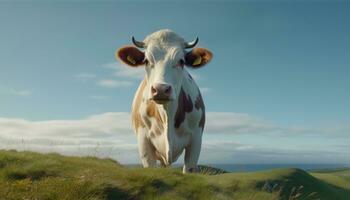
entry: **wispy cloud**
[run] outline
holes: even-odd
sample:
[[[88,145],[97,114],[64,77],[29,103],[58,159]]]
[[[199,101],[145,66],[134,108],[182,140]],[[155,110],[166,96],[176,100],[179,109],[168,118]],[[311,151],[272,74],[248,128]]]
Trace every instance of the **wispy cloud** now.
[[[84,81],[90,80],[96,78],[96,75],[95,74],[87,73],[79,73],[81,74],[77,74],[76,73],[75,78],[79,80]]]
[[[145,76],[145,71],[143,67],[130,67],[117,62],[112,62],[114,63],[109,63],[102,66],[102,67],[114,70],[113,74],[114,76],[127,79],[140,80]]]
[[[116,62],[112,62],[114,63],[110,63],[102,65],[102,68],[110,69],[114,71],[112,72],[113,76],[111,79],[111,77],[96,81],[97,85],[108,88],[128,87],[132,85],[138,81],[138,79],[141,80],[144,75],[144,73],[143,68],[133,68],[125,66],[122,65]]]
[[[105,79],[104,79],[99,81],[96,83],[100,86],[108,88],[111,88],[126,87],[130,86],[134,83],[130,81],[121,80]]]
[[[109,96],[99,95],[91,95],[90,98],[92,99],[101,100],[105,100],[111,98]]]
[[[11,92],[11,94],[21,96],[30,96],[32,93],[32,91],[28,90],[20,90],[12,89]]]

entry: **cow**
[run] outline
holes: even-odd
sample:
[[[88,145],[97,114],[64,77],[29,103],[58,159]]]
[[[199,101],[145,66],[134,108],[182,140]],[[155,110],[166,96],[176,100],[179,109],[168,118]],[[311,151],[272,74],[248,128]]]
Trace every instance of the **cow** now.
[[[172,30],[164,29],[153,33],[148,36],[142,41],[137,41],[132,35],[132,41],[135,46],[124,46],[116,51],[116,58],[131,67],[137,67],[144,66],[146,73],[136,92],[132,105],[131,117],[134,131],[137,134],[139,154],[143,167],[153,167],[157,165],[157,159],[161,166],[165,167],[169,166],[178,159],[181,154],[185,150],[183,173],[189,173],[199,171],[197,165],[201,149],[202,135],[205,123],[205,107],[199,88],[185,67],[196,69],[208,64],[212,58],[212,53],[206,48],[194,48],[198,42],[198,36],[193,42],[187,42]],[[185,49],[191,49],[189,52]]]

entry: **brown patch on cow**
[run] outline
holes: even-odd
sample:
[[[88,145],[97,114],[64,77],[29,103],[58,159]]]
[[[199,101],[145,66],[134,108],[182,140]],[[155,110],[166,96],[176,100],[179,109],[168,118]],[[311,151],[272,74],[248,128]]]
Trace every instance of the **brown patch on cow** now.
[[[199,127],[203,127],[201,128],[204,129],[205,121],[205,108],[203,100],[200,91],[199,94],[196,99],[195,103],[195,107],[198,111],[200,109],[202,110],[202,114],[201,118],[199,122]]]
[[[155,122],[152,126],[153,130],[156,135],[161,135],[163,133],[164,127],[164,123],[162,119],[159,111],[157,107],[157,105],[154,101],[150,101],[147,103],[147,107],[146,110],[147,116],[155,118]]]
[[[159,111],[157,107],[157,105],[154,101],[150,101],[147,103],[147,107],[146,111],[148,116],[150,117],[154,117],[157,121],[162,122],[162,119]]]
[[[178,99],[178,105],[177,110],[175,116],[175,128],[179,128],[179,127],[185,119],[186,112],[188,113],[192,111],[193,109],[193,104],[191,99],[189,95],[188,95],[184,92],[183,88],[181,88]]]
[[[132,120],[134,127],[136,130],[140,127],[145,127],[145,125],[142,120],[141,116],[139,112],[140,106],[142,102],[142,96],[144,89],[146,86],[146,80],[144,79],[141,84],[139,90],[138,90],[136,95],[137,95],[133,106],[132,109]]]

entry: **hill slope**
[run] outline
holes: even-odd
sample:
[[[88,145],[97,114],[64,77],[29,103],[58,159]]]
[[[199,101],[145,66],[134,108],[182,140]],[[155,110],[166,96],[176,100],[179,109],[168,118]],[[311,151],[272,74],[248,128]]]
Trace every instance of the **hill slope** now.
[[[110,159],[99,159],[91,157],[69,157],[56,154],[43,154],[28,152],[0,151],[0,200],[35,199],[64,199],[68,200],[75,199],[88,200],[111,199],[222,199],[269,200],[286,199],[290,200],[301,199],[323,199],[327,200],[350,199],[350,170],[346,170],[330,172],[315,172],[310,174],[298,169],[280,169],[268,171],[250,173],[220,173],[223,171],[202,167],[203,173],[197,174],[183,175],[179,169],[163,169],[159,168],[151,169],[127,168]],[[206,174],[217,174],[217,172],[222,174],[213,175]]]

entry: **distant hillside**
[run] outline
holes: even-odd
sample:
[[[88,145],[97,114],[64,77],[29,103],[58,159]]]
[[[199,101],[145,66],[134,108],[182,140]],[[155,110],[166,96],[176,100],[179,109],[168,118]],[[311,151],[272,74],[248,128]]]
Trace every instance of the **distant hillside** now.
[[[332,171],[321,171],[309,173],[299,169],[284,169],[247,173],[228,173],[219,169],[201,166],[201,174],[183,175],[180,169],[167,169],[159,168],[147,169],[126,167],[111,159],[100,159],[92,157],[69,157],[56,154],[43,154],[28,152],[0,151],[0,200],[36,199],[41,200],[70,200],[135,199],[203,199],[268,200],[309,200],[319,199],[326,200],[350,200],[350,169],[344,169]]]

